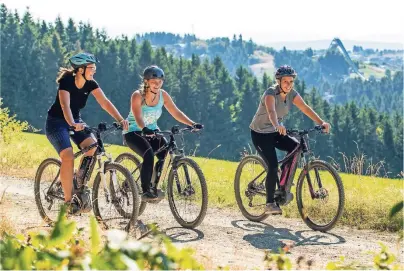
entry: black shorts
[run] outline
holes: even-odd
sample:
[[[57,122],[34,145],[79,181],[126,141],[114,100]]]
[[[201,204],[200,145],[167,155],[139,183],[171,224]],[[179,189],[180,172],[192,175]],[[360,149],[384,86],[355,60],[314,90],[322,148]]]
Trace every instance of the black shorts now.
[[[88,138],[93,137],[93,135],[82,131],[74,132],[74,135],[69,135],[69,125],[65,119],[57,118],[48,115],[45,126],[45,132],[48,139],[59,154],[63,150],[67,148],[72,147],[70,140],[71,137],[75,144],[80,148],[79,144]],[[75,122],[78,123],[83,123],[82,119],[76,119]]]

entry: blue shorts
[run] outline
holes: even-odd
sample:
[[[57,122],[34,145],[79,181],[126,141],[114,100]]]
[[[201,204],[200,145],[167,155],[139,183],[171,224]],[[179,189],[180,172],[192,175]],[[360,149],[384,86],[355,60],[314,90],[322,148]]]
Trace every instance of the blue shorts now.
[[[48,115],[46,120],[45,127],[45,132],[48,139],[59,154],[63,150],[72,146],[70,140],[70,136],[74,142],[80,149],[80,145],[84,140],[94,136],[91,134],[89,134],[83,131],[74,132],[74,135],[69,135],[69,125],[65,119],[57,118]],[[82,119],[75,119],[75,123],[83,123]]]

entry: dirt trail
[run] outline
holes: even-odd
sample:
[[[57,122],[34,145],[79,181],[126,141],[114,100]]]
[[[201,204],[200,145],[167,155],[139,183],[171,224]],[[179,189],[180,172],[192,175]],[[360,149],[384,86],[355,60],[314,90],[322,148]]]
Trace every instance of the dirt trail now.
[[[288,219],[278,216],[269,218],[262,223],[248,221],[238,212],[210,207],[205,219],[199,227],[193,230],[181,228],[176,222],[171,213],[167,203],[163,201],[157,205],[148,205],[145,212],[140,218],[145,223],[157,222],[159,226],[172,240],[179,247],[187,246],[195,249],[197,259],[210,269],[220,266],[228,266],[232,269],[243,269],[264,268],[263,262],[264,250],[276,250],[281,246],[293,244],[289,255],[294,261],[300,256],[314,260],[314,265],[323,270],[327,262],[338,260],[340,255],[345,255],[347,261],[355,261],[362,264],[372,264],[373,256],[366,251],[380,251],[377,241],[381,241],[389,247],[391,251],[403,258],[404,253],[403,246],[399,247],[397,242],[398,238],[397,234],[362,230],[354,230],[347,227],[338,226],[329,233],[324,233],[312,231],[299,219]],[[15,229],[20,232],[26,232],[32,229],[43,227],[43,223],[40,217],[34,200],[33,181],[5,176],[0,176],[0,198],[6,188],[6,192],[3,201],[0,205],[0,219],[9,219]],[[76,219],[80,225],[85,225],[89,222],[88,215],[84,215]]]

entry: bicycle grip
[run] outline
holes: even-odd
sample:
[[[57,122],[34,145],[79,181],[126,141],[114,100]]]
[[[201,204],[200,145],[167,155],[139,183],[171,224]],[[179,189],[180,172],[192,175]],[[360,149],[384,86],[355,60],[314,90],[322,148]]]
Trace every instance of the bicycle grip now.
[[[68,131],[69,129],[69,135],[74,135],[75,130],[75,126],[69,126]]]

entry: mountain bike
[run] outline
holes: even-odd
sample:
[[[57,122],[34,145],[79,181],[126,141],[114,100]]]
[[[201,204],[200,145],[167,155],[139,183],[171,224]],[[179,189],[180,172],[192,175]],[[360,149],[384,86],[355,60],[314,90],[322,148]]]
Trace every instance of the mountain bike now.
[[[336,170],[327,162],[315,159],[313,152],[309,150],[308,137],[309,133],[322,131],[322,126],[315,126],[314,128],[306,130],[287,130],[287,134],[300,138],[299,143],[294,150],[283,158],[279,163],[281,169],[278,170],[279,180],[275,194],[274,200],[280,207],[289,204],[294,198],[291,189],[294,184],[293,182],[299,161],[300,159],[302,169],[298,178],[296,188],[296,198],[298,210],[303,220],[307,226],[314,230],[323,231],[327,231],[333,228],[343,213],[345,196],[344,195],[344,188],[340,177]],[[256,155],[250,155],[243,158],[240,162],[237,169],[234,182],[234,187],[237,204],[244,216],[248,219],[254,221],[261,221],[270,216],[263,211],[266,203],[266,194],[265,183],[268,167],[262,158]]]
[[[115,228],[123,228],[128,231],[137,219],[139,203],[139,193],[136,185],[129,171],[121,165],[116,163],[112,162],[112,156],[105,151],[104,145],[101,135],[109,131],[120,130],[119,124],[115,123],[109,127],[105,123],[101,123],[95,128],[85,127],[84,132],[95,135],[96,142],[74,154],[75,159],[92,149],[96,147],[95,155],[83,158],[78,174],[74,174],[73,185],[72,199],[76,201],[80,207],[79,214],[93,211],[98,221],[104,229]],[[56,221],[61,205],[64,204],[64,195],[60,178],[60,173],[61,161],[54,158],[46,158],[39,166],[36,173],[34,187],[36,204],[38,208],[40,215],[46,223],[52,225]],[[97,173],[93,184],[92,193],[88,186],[89,181],[96,164],[98,164]],[[70,134],[74,133],[74,127],[70,127],[69,132]]]
[[[185,228],[195,228],[202,222],[206,214],[208,202],[208,194],[207,187],[204,175],[198,164],[190,158],[185,156],[184,149],[177,146],[175,136],[181,136],[187,131],[192,133],[193,129],[192,127],[179,128],[177,125],[172,127],[171,131],[159,131],[155,132],[156,137],[169,137],[170,140],[159,149],[155,151],[155,155],[167,150],[167,152],[162,169],[165,173],[169,171],[167,184],[164,182],[166,174],[162,172],[153,172],[152,181],[152,189],[157,190],[159,183],[162,189],[167,189],[167,197],[172,214],[178,223]],[[121,153],[115,160],[116,163],[123,164],[131,173],[141,193],[140,178],[140,171],[142,164],[134,154],[130,153]],[[147,203],[142,201],[139,210],[139,216],[143,213],[146,207]],[[158,200],[149,203],[159,203],[165,196],[160,194]],[[163,182],[157,182],[157,175]]]

